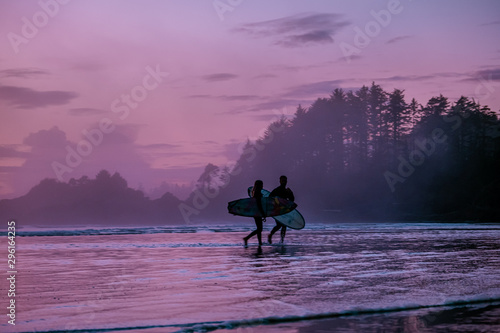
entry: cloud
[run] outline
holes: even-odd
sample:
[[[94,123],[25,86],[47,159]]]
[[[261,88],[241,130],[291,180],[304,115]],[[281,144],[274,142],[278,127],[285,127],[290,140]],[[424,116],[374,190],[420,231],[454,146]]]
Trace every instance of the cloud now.
[[[32,147],[32,153],[33,149],[46,148],[54,148],[63,147],[69,143],[66,138],[66,133],[61,131],[56,125],[49,130],[41,130],[35,133],[31,133],[23,140],[23,144],[27,145]]]
[[[330,60],[328,61],[316,63],[313,63],[305,65],[292,65],[284,64],[274,65],[271,67],[273,72],[274,71],[282,71],[290,73],[297,73],[301,71],[309,71],[315,69],[325,70],[325,67],[329,67],[333,65],[337,61]]]
[[[159,143],[157,144],[152,144],[140,146],[140,148],[147,150],[151,150],[162,149],[162,150],[173,149],[180,147],[180,145],[169,144],[163,143]]]
[[[171,161],[175,161],[174,166],[179,168],[179,163],[183,157],[182,165],[188,165],[199,166],[205,164],[204,162],[193,161],[197,158],[201,156],[206,157],[216,158],[220,156],[220,149],[206,149],[203,151],[185,150],[171,151],[167,151],[159,153],[151,154],[157,158],[161,157],[166,158],[170,158]],[[191,149],[186,147],[185,147],[185,149]]]
[[[417,81],[434,80],[440,78],[459,78],[465,76],[466,74],[450,72],[443,72],[439,73],[435,73],[426,75],[398,75],[390,77],[378,78],[371,80],[376,82],[383,81],[381,82],[390,81]]]
[[[11,195],[20,195],[25,193],[44,178],[56,178],[57,174],[53,168],[55,162],[68,166],[72,170],[61,175],[66,182],[71,178],[78,178],[84,175],[94,177],[101,169],[106,169],[113,173],[117,171],[125,177],[133,187],[141,183],[147,186],[157,183],[162,179],[152,179],[156,176],[148,162],[150,155],[156,152],[153,150],[141,149],[141,145],[136,144],[139,126],[129,125],[116,125],[113,132],[104,134],[100,143],[91,145],[91,150],[85,156],[81,155],[81,162],[75,162],[76,158],[73,152],[72,165],[67,164],[70,151],[77,152],[83,141],[89,139],[82,135],[81,139],[74,142],[68,140],[65,132],[56,127],[31,133],[23,141],[24,146],[30,149],[28,153],[21,153],[14,151],[7,145],[0,146],[0,156],[24,158],[24,162],[20,167],[5,169],[6,181],[2,182],[8,187],[15,190]],[[90,131],[98,127],[97,123],[86,128]],[[89,144],[84,145],[88,151]],[[162,175],[167,178],[168,173]]]
[[[87,116],[98,115],[102,114],[107,113],[106,111],[97,109],[89,108],[73,108],[69,110],[68,109],[68,113],[73,116]]]
[[[284,40],[276,42],[277,45],[282,45],[288,47],[295,47],[300,46],[304,44],[311,43],[320,43],[318,44],[327,43],[333,43],[334,41],[329,31],[323,31],[314,31],[306,33],[299,35],[293,35],[289,36]]]
[[[0,86],[0,99],[17,108],[24,109],[31,109],[55,105],[61,105],[68,104],[73,99],[79,95],[75,92],[59,91],[45,91],[41,92],[29,88],[10,86]]]
[[[194,95],[189,95],[185,97],[187,98],[210,98],[214,97],[212,95],[204,94],[198,94]]]
[[[309,104],[314,100],[302,99],[299,100],[295,99],[288,99],[284,98],[280,99],[272,100],[262,103],[255,105],[249,109],[250,111],[269,110],[283,110],[291,108],[295,109],[300,103],[305,105]],[[275,114],[276,117],[279,114]]]
[[[216,73],[214,74],[206,75],[202,77],[205,80],[209,82],[224,81],[225,81],[237,78],[239,76],[234,74],[228,73]]]
[[[256,100],[264,98],[265,97],[254,95],[218,95],[220,96],[213,95],[203,94],[200,94],[196,95],[190,95],[186,97],[189,98],[198,98],[217,99],[227,101],[241,101]]]
[[[275,39],[274,45],[289,47],[299,47],[312,44],[327,44],[335,42],[333,37],[343,28],[351,24],[349,21],[343,20],[341,14],[327,13],[304,13],[278,19],[244,24],[234,30],[236,32],[249,34],[261,38],[270,36]]]
[[[139,124],[123,124],[119,125],[115,125],[115,129],[104,137],[102,145],[106,146],[109,145],[118,146],[133,145],[137,139],[139,134],[139,130],[143,126]],[[96,124],[88,128],[89,132],[93,128],[98,128],[100,125]]]
[[[500,67],[496,68],[491,68],[477,71],[474,73],[472,73],[473,78],[466,79],[466,81],[476,81],[482,79],[482,80],[491,81],[500,81]]]
[[[436,78],[436,75],[405,75],[407,76],[401,75],[397,75],[395,76],[380,78],[379,78],[374,81],[419,81],[428,80]]]
[[[279,75],[271,74],[263,74],[261,75],[255,76],[254,79],[262,79],[273,78],[277,78],[278,76]]]
[[[19,195],[24,194],[32,187],[37,184],[43,179],[48,177],[55,178],[51,165],[52,161],[57,160],[64,160],[66,152],[65,147],[70,143],[67,139],[65,133],[55,126],[50,129],[31,133],[23,139],[23,145],[27,148],[29,148],[29,152],[23,153],[15,153],[3,150],[3,153],[7,155],[14,154],[18,156],[11,156],[25,159],[20,166],[4,170],[6,177],[5,183],[7,187],[16,190],[11,194]]]
[[[226,112],[220,114],[236,114],[253,113],[268,110],[276,110],[281,111],[291,109],[295,110],[298,105],[310,105],[316,98],[331,94],[336,88],[340,88],[346,84],[350,80],[341,79],[336,80],[324,81],[315,82],[291,87],[282,94],[273,97],[267,96],[244,95],[238,96],[214,96],[214,98],[221,98],[227,100],[256,101],[261,101],[260,103],[241,106]],[[268,114],[266,115],[252,115],[257,120],[262,121],[274,118]]]
[[[346,82],[346,80],[338,79],[339,80],[322,81],[296,86],[290,89],[284,96],[297,97],[317,97],[330,94],[337,88],[340,88],[342,84]]]
[[[41,75],[46,75],[50,74],[46,71],[36,68],[14,68],[16,69],[11,69],[1,70],[0,73],[0,77],[7,78],[21,78],[26,79]]]
[[[414,38],[414,36],[410,35],[406,35],[402,36],[399,36],[391,39],[386,42],[386,44],[392,44],[408,39]]]
[[[348,56],[343,56],[338,58],[335,62],[338,63],[343,63],[350,62],[354,60],[359,60],[363,58],[362,56],[358,55],[352,55]]]
[[[224,95],[222,96],[218,96],[219,99],[229,101],[244,101],[261,99],[263,98],[262,96],[252,95]]]
[[[489,26],[496,25],[500,25],[500,20],[496,20],[498,21],[494,21],[482,24],[479,26]]]
[[[24,158],[28,156],[29,154],[30,153],[20,152],[13,148],[11,148],[5,145],[0,145],[0,158]]]
[[[273,114],[268,113],[267,114],[253,115],[252,118],[257,121],[260,121],[268,123],[278,120],[279,115],[272,113]],[[286,118],[286,115],[285,116]]]
[[[265,115],[252,115],[256,120],[263,121],[263,120],[267,121],[280,116],[282,114],[290,115],[294,113],[296,109],[299,104],[308,105],[312,103],[314,99],[292,99],[284,97],[281,97],[245,107],[241,107],[224,113],[222,114],[236,114],[253,113],[261,111],[272,110],[276,111],[272,116],[268,113]]]
[[[0,166],[0,174],[4,173],[6,174],[18,171],[20,168],[21,167],[13,166]]]

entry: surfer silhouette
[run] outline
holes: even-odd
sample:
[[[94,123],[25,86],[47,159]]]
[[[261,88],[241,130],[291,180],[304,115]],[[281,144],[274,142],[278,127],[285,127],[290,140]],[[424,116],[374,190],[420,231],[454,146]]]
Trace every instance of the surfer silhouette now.
[[[248,240],[255,235],[257,235],[258,241],[260,247],[262,245],[262,241],[261,236],[263,228],[263,222],[266,220],[264,216],[265,216],[263,209],[261,200],[262,196],[263,183],[262,180],[256,180],[252,192],[252,197],[257,199],[257,205],[263,217],[254,217],[255,222],[257,227],[258,228],[250,233],[250,234],[243,238],[245,246],[249,245],[248,244]]]
[[[286,199],[294,202],[294,195],[291,189],[286,187],[287,183],[287,177],[283,175],[280,178],[280,185],[271,192],[269,196],[272,197],[278,197]],[[286,226],[277,221],[276,220],[276,225],[271,231],[268,237],[269,244],[272,244],[272,237],[277,231],[281,229],[281,243],[283,243],[285,238],[286,232]]]

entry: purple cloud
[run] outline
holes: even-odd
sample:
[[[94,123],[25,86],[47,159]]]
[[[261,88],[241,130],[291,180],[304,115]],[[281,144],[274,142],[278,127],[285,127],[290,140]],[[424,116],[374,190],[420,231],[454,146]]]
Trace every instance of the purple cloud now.
[[[500,67],[498,68],[492,68],[488,69],[480,70],[474,73],[475,78],[478,79],[480,78],[491,81],[500,81]]]
[[[390,81],[388,82],[399,81],[417,81],[434,80],[442,78],[460,78],[466,75],[461,73],[445,72],[436,73],[425,75],[398,75],[390,77],[372,79],[373,81],[378,82],[383,82]]]
[[[163,143],[159,143],[157,144],[152,144],[140,146],[140,148],[147,150],[154,150],[158,149],[165,150],[172,149],[180,147],[180,145],[169,144]]]
[[[79,95],[75,92],[59,91],[45,91],[41,92],[29,88],[10,86],[0,86],[0,99],[17,108],[24,109],[31,109],[55,105],[61,105],[68,104],[73,99]]]
[[[479,26],[489,26],[496,25],[500,25],[500,20],[496,20],[498,21],[494,21],[482,24]]]
[[[106,111],[97,109],[89,108],[73,108],[69,110],[68,109],[68,113],[73,116],[87,116],[98,115],[102,114],[107,113]]]
[[[338,80],[322,81],[305,84],[293,87],[284,96],[297,97],[317,97],[327,95],[332,93],[335,88],[341,88],[341,85],[347,81],[339,78]]]
[[[69,143],[66,138],[66,134],[57,127],[56,126],[48,130],[41,130],[35,133],[31,133],[23,140],[23,144],[27,145],[32,147],[32,152],[37,153],[34,150],[41,148],[43,149],[48,148],[52,149],[62,147],[63,149],[65,145]]]
[[[203,98],[212,99],[210,98],[217,99],[227,101],[241,101],[256,100],[264,98],[262,96],[252,95],[222,95],[218,96],[216,95],[200,94],[198,95],[190,95],[186,97],[191,98]]]
[[[273,20],[244,24],[234,31],[253,35],[257,37],[265,37],[272,36],[277,39],[275,45],[290,47],[299,47],[308,44],[322,44],[334,42],[333,36],[339,31],[351,23],[343,19],[341,15],[332,13],[326,13],[312,14],[300,14]]]
[[[8,147],[9,146],[4,145],[0,145],[0,158],[24,158],[28,156],[30,154],[29,153],[17,151],[16,149]]]
[[[21,78],[26,79],[41,75],[45,75],[49,74],[48,72],[37,68],[16,68],[12,69],[0,70],[0,76],[6,78]]]
[[[333,43],[334,41],[329,31],[323,31],[314,31],[306,33],[299,35],[294,35],[288,36],[282,41],[275,42],[278,45],[282,45],[288,47],[295,47],[303,45],[309,43],[316,43],[320,44],[329,43]]]
[[[202,77],[205,80],[209,82],[224,81],[225,81],[237,78],[238,76],[234,74],[228,73],[216,73],[214,74],[206,75]]]
[[[401,36],[395,37],[387,41],[386,44],[392,44],[408,39],[414,38],[414,36],[408,35],[404,35],[406,36]]]
[[[228,101],[244,101],[253,100],[262,99],[263,97],[255,95],[225,95],[223,96],[218,96],[217,98]]]

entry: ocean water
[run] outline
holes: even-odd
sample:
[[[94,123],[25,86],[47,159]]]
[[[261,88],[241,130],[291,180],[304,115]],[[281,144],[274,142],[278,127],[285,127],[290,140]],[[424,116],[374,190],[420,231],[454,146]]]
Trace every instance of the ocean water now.
[[[16,326],[7,324],[6,310],[0,325],[1,332],[183,332],[500,332],[500,224],[402,223],[308,224],[304,230],[289,230],[284,244],[257,246],[255,238],[251,239],[247,248],[243,247],[242,238],[252,230],[254,223],[250,220],[236,225],[184,226],[127,228],[84,228],[60,230],[28,228],[18,229],[16,240]],[[2,309],[8,306],[6,280],[1,279]],[[7,237],[2,237],[0,244],[7,259]],[[274,223],[267,223],[263,235],[264,241]],[[279,242],[279,234],[275,234],[274,241]]]

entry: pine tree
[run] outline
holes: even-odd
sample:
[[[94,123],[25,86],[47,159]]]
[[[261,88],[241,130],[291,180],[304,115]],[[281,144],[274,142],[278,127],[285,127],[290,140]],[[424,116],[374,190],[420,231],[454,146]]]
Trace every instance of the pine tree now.
[[[392,140],[392,146],[394,150],[394,153],[398,154],[401,152],[400,145],[401,136],[405,134],[405,130],[410,120],[409,112],[409,108],[407,104],[404,99],[404,90],[395,89],[392,93],[389,94],[389,103],[387,109],[387,123],[390,127],[389,133],[390,133]]]

